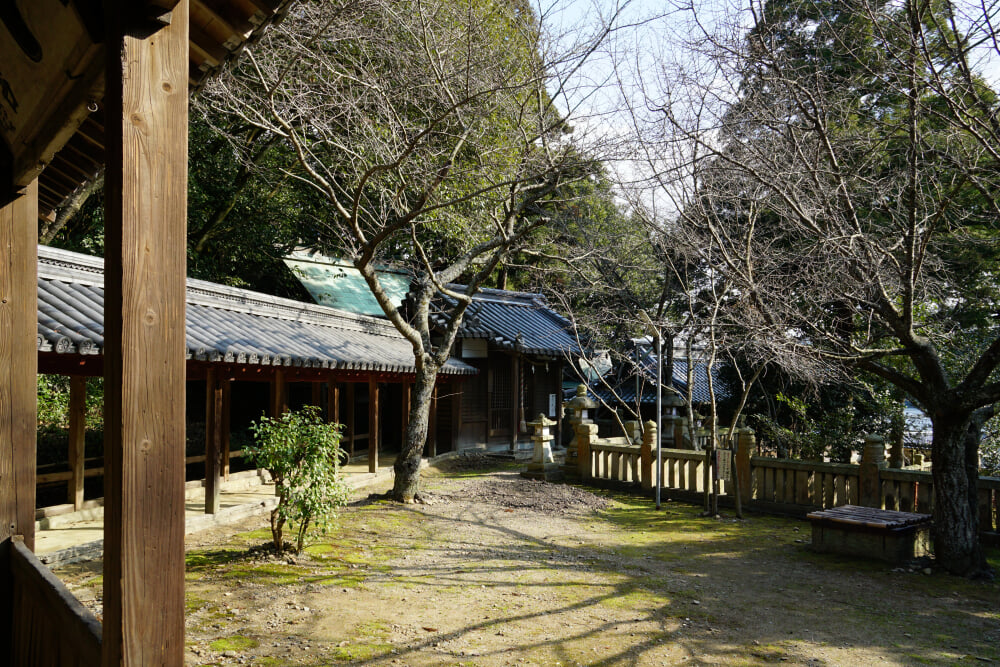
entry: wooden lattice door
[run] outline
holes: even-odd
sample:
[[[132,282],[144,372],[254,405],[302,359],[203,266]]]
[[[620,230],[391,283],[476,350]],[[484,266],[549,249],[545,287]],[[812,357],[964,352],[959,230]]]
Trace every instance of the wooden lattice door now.
[[[489,436],[510,436],[514,417],[513,384],[511,360],[507,356],[492,358],[489,370]]]

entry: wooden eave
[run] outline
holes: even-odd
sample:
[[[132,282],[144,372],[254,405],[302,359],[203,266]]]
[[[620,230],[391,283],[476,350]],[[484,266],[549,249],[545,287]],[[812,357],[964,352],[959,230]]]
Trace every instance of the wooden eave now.
[[[0,21],[0,132],[0,205],[9,201],[35,178],[39,179],[39,218],[50,219],[72,193],[99,174],[104,164],[104,122],[103,107],[105,50],[100,0],[34,0],[30,3],[13,3],[25,25],[20,29]],[[190,0],[189,41],[189,88],[192,93],[272,24],[284,17],[294,0]],[[168,21],[176,0],[135,0],[136,28]]]

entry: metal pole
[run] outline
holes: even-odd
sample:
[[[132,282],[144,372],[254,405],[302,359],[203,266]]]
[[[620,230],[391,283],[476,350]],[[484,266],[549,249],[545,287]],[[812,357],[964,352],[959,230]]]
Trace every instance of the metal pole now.
[[[657,510],[661,509],[662,466],[661,462],[662,452],[662,338],[660,334],[660,330],[657,326],[656,330],[657,366],[657,414],[656,418],[657,426],[656,457],[656,485],[655,502]]]

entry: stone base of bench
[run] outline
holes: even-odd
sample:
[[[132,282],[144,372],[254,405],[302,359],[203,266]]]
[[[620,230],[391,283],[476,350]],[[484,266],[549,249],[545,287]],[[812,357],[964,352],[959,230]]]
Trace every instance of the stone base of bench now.
[[[846,521],[841,517],[831,517],[829,511],[811,513],[808,517],[812,524],[812,548],[817,551],[871,558],[893,563],[904,563],[931,553],[931,523],[929,515],[924,519],[907,521],[905,526],[893,521],[895,515],[911,517],[916,515],[880,510],[875,510],[884,521],[871,520],[855,522]],[[872,514],[870,509],[866,514]]]

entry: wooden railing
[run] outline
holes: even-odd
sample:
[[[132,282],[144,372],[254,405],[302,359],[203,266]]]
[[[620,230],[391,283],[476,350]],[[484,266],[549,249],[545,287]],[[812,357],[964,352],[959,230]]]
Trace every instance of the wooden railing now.
[[[746,507],[800,515],[816,510],[851,504],[912,512],[933,513],[933,482],[931,472],[923,470],[891,469],[872,463],[858,465],[781,459],[748,455],[754,449],[752,431],[742,428],[737,436],[738,445],[733,466],[739,471],[741,499]],[[641,445],[626,438],[598,439],[595,425],[580,424],[575,427],[576,436],[577,472],[582,481],[633,485],[649,491],[655,483],[655,429],[648,424]],[[705,491],[707,455],[704,451],[663,448],[661,452],[661,490],[674,497],[689,499]],[[1000,532],[1000,478],[982,477],[978,479],[977,490],[981,532],[995,536]],[[728,480],[720,480],[720,492],[724,503],[736,492],[736,485]]]
[[[63,667],[98,667],[101,663],[101,624],[24,544],[18,536],[9,541],[11,578],[13,585],[13,622],[10,651],[12,665],[59,665]]]

